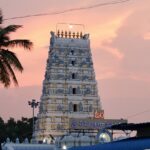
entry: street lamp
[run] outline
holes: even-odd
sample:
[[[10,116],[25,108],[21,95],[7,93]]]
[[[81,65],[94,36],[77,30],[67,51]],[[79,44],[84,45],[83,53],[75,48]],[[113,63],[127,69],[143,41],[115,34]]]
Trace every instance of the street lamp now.
[[[37,108],[37,107],[39,104],[40,103],[35,101],[37,100],[33,99],[31,100],[33,101],[28,101],[28,105],[30,105],[33,111],[33,134],[34,132],[34,109]]]

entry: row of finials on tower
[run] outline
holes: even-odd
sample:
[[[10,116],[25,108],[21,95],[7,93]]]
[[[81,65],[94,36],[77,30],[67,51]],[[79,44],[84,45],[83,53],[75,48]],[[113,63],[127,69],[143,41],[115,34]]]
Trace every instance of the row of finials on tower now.
[[[75,38],[79,39],[80,38],[84,38],[83,33],[81,32],[79,33],[78,31],[77,33],[69,31],[68,32],[66,31],[59,31],[58,29],[57,33],[57,37],[60,38],[64,38],[62,37],[67,38]]]

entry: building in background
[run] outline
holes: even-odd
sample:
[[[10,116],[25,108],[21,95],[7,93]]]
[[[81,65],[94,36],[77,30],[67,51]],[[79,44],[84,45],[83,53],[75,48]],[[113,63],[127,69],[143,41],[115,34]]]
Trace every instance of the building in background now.
[[[42,140],[46,138],[54,137],[55,138],[66,134],[69,130],[69,120],[73,118],[76,119],[83,119],[104,118],[104,112],[102,109],[96,81],[95,76],[90,45],[89,34],[83,34],[83,32],[59,31],[57,28],[57,33],[51,32],[50,46],[45,75],[45,78],[43,82],[43,89],[40,104],[39,112],[37,121],[35,127],[35,131],[34,135],[37,140]]]

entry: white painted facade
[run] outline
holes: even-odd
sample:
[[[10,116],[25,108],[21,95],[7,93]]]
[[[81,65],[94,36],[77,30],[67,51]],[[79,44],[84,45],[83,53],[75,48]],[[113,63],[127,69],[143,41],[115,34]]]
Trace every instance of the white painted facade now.
[[[100,99],[98,95],[97,83],[95,79],[95,74],[93,66],[92,56],[91,52],[90,45],[89,35],[87,34],[83,36],[73,37],[60,37],[59,34],[55,35],[54,32],[51,32],[51,36],[49,52],[46,69],[45,78],[43,82],[43,89],[41,99],[39,112],[37,121],[35,127],[35,131],[34,135],[37,140],[42,140],[51,136],[56,137],[63,135],[67,133],[69,129],[69,118],[94,118],[94,111],[100,111],[102,110],[100,102]]]

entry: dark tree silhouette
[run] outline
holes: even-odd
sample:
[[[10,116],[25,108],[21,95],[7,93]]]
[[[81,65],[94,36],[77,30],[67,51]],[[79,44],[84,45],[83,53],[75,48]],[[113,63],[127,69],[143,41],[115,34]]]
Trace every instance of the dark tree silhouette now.
[[[5,142],[7,137],[9,137],[12,142],[15,142],[16,138],[19,138],[20,142],[23,142],[27,137],[30,141],[32,137],[32,118],[24,118],[23,116],[21,120],[14,121],[16,120],[13,118],[11,118],[5,123],[1,117],[0,118],[0,143],[1,143]]]

